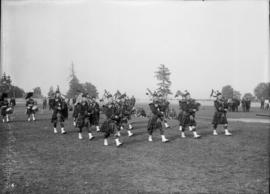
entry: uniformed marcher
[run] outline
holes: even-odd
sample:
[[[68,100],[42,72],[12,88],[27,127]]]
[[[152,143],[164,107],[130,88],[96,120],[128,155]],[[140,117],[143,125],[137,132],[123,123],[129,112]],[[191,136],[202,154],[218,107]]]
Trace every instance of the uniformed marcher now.
[[[93,113],[91,119],[92,117],[92,124],[96,127],[96,131],[99,132],[100,130],[99,124],[100,116],[100,107],[98,102],[93,98],[91,98],[91,101],[93,109]]]
[[[148,140],[150,142],[152,142],[153,141],[152,136],[153,132],[158,129],[160,132],[161,138],[163,143],[170,141],[165,137],[164,132],[162,125],[162,121],[164,116],[164,114],[159,108],[158,100],[157,96],[153,96],[153,102],[150,103],[149,106],[151,110],[152,114],[148,122],[147,129],[149,135]]]
[[[38,110],[38,108],[36,104],[36,103],[32,97],[33,96],[33,92],[28,92],[26,95],[25,100],[26,98],[26,109],[27,119],[29,123],[31,121],[31,117],[32,115],[32,120],[34,121],[36,120],[35,115]]]
[[[101,128],[101,132],[105,133],[104,134],[104,145],[107,146],[108,146],[108,138],[112,135],[114,136],[116,145],[118,147],[122,145],[122,144],[119,139],[119,137],[117,134],[118,129],[117,122],[119,122],[119,116],[117,113],[116,106],[115,102],[114,102],[111,94],[108,94],[105,90],[106,95],[105,95],[108,100],[108,102],[103,105],[103,111],[106,117],[105,121],[102,123]]]
[[[80,100],[77,104],[76,106],[77,112],[76,127],[79,128],[78,138],[81,139],[82,139],[82,129],[85,128],[86,128],[88,132],[89,140],[91,140],[95,137],[92,134],[91,129],[91,125],[90,121],[93,113],[93,108],[90,103],[91,102],[87,102],[87,94],[83,94],[81,99]]]
[[[182,94],[183,99],[179,101],[180,111],[179,116],[178,114],[179,125],[179,129],[181,132],[181,136],[182,138],[186,138],[185,133],[185,129],[188,127],[190,131],[192,131],[194,138],[198,138],[201,136],[197,134],[196,128],[196,124],[195,115],[196,113],[199,109],[200,104],[198,103],[193,99],[191,99],[190,94],[190,93],[186,91],[183,95]]]
[[[223,127],[225,131],[225,135],[229,136],[233,135],[229,132],[228,127],[227,114],[228,106],[226,100],[225,100],[220,92],[216,91],[216,95],[213,95],[213,90],[211,96],[217,97],[216,98],[216,100],[214,102],[215,111],[212,122],[213,128],[213,135],[218,135],[217,130],[217,126],[221,124]]]
[[[119,114],[120,120],[120,124],[119,122],[120,128],[121,130],[126,129],[129,137],[133,136],[133,133],[131,131],[133,128],[129,121],[131,118],[132,111],[133,105],[131,105],[129,99],[125,98],[127,97],[126,94],[124,94],[119,97],[118,107],[117,105],[118,111],[121,113]],[[120,136],[120,132],[119,130],[117,134]]]
[[[73,115],[72,113],[73,119],[73,124],[76,128],[76,123],[78,116],[78,102],[79,104],[82,100],[82,97],[83,93],[81,93],[78,95],[74,98],[73,97],[73,102],[72,102],[74,106],[73,111]]]
[[[11,105],[9,103],[7,99],[8,98],[8,94],[6,93],[2,93],[0,100],[0,105],[2,120],[4,124],[4,122],[8,122],[10,121],[9,114],[12,114],[13,110]]]
[[[55,94],[55,97],[53,98],[51,103],[52,103],[53,114],[52,115],[51,121],[53,124],[54,129],[54,133],[58,133],[57,128],[57,124],[58,122],[61,128],[61,132],[62,134],[66,134],[66,132],[64,128],[64,122],[68,117],[68,107],[64,99],[61,95],[59,90],[57,90]]]

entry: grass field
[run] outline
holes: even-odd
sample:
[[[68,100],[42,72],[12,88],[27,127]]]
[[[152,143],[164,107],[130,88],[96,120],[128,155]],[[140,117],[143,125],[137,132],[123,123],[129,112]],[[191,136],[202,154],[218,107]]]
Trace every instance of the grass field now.
[[[186,139],[181,139],[178,130],[178,122],[174,120],[169,121],[172,128],[164,131],[170,142],[165,144],[161,142],[159,132],[154,133],[153,143],[147,142],[146,124],[148,119],[135,117],[133,126],[135,135],[129,138],[124,130],[121,139],[125,144],[118,149],[111,138],[108,147],[103,146],[103,134],[95,132],[96,138],[92,141],[88,141],[86,130],[83,134],[84,140],[78,140],[77,131],[73,128],[71,117],[66,123],[67,135],[54,134],[50,120],[51,113],[47,111],[39,111],[36,122],[26,123],[25,108],[17,105],[14,121],[8,124],[0,123],[0,189],[1,193],[106,193],[231,193],[269,193],[269,124],[257,123],[230,122],[229,127],[234,136],[229,137],[225,136],[220,126],[218,136],[213,136],[210,123],[214,111],[212,107],[202,107],[198,114],[198,133],[202,135],[202,139],[193,139],[188,131]],[[229,113],[227,118],[255,118],[256,113],[262,112],[258,109],[252,109],[251,113]]]

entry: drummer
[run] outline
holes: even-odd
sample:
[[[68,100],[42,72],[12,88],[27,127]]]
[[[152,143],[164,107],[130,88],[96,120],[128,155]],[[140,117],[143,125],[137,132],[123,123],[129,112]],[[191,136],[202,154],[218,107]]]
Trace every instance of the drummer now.
[[[26,113],[28,117],[28,122],[32,121],[31,120],[31,116],[32,116],[32,120],[34,121],[36,120],[35,115],[38,109],[38,108],[35,103],[34,99],[32,98],[33,94],[33,92],[28,92],[25,98],[26,100]]]
[[[9,103],[7,99],[8,98],[8,94],[7,93],[3,93],[1,96],[0,101],[0,107],[3,124],[4,122],[8,122],[10,121],[9,114],[10,114],[14,111],[13,110]]]

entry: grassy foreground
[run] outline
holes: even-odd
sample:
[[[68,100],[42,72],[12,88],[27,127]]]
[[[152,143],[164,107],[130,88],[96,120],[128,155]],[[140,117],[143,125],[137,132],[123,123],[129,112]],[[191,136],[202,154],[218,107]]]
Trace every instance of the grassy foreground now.
[[[51,113],[47,110],[38,112],[38,121],[29,123],[25,121],[26,117],[24,107],[18,106],[14,115],[14,121],[8,124],[0,123],[0,193],[110,193],[235,193],[269,193],[269,124],[234,122],[229,123],[233,136],[229,137],[224,136],[222,128],[219,128],[219,136],[213,136],[210,123],[213,115],[213,107],[203,107],[198,114],[198,133],[202,135],[202,139],[193,139],[188,131],[186,140],[179,137],[178,122],[174,120],[169,121],[172,128],[164,131],[170,142],[165,144],[161,143],[158,131],[154,135],[154,143],[147,142],[147,136],[146,129],[147,119],[141,118],[134,118],[134,136],[129,138],[124,130],[121,139],[124,143],[122,147],[116,148],[112,139],[110,139],[108,148],[103,146],[103,134],[95,132],[96,138],[90,142],[87,138],[87,132],[83,132],[84,140],[79,140],[77,136],[77,130],[73,129],[71,117],[66,123],[67,135],[54,134],[50,120]],[[253,109],[251,113],[229,113],[228,118],[256,118],[255,114],[261,111]]]

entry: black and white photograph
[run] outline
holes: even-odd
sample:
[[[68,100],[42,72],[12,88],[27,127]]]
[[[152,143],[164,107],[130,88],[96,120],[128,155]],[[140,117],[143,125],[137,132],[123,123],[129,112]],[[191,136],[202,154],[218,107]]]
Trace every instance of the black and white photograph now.
[[[89,194],[178,194],[269,194],[270,167],[270,27],[269,0],[1,0],[0,129],[0,193],[29,194]]]

